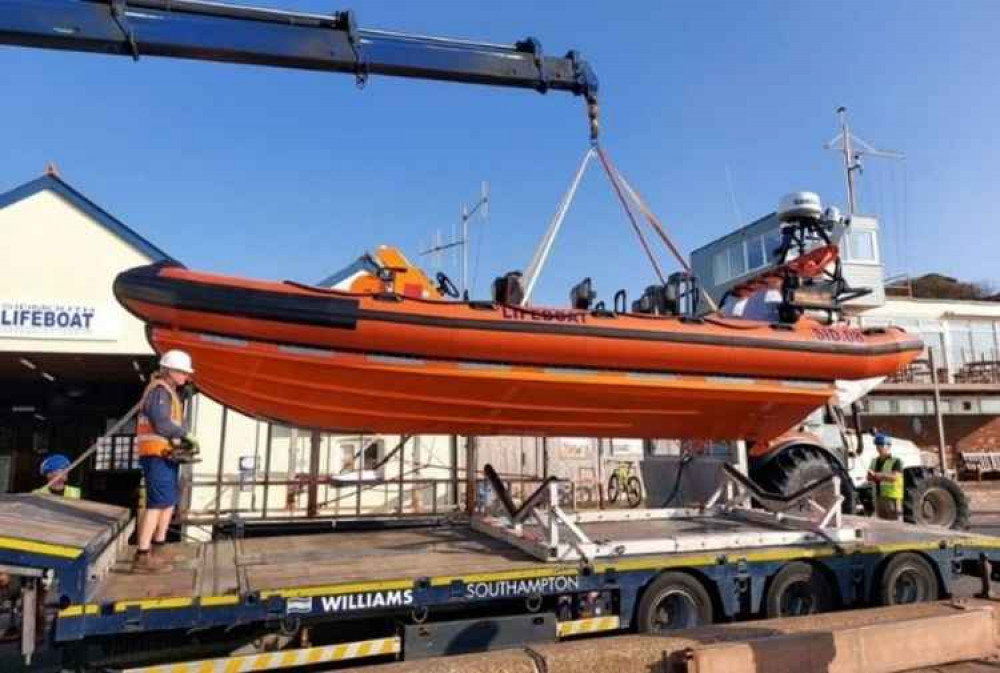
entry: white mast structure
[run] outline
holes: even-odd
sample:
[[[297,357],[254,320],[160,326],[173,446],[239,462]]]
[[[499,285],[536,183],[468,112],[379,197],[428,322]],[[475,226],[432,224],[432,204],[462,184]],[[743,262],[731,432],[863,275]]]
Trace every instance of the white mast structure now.
[[[464,297],[468,299],[469,287],[469,262],[468,258],[469,240],[469,221],[479,212],[483,222],[488,222],[489,202],[489,189],[487,181],[482,181],[480,197],[471,207],[463,204],[460,218],[461,238],[457,233],[453,234],[452,240],[443,243],[439,230],[436,235],[434,243],[426,249],[419,252],[421,256],[430,254],[434,255],[436,260],[440,260],[440,254],[446,250],[462,248],[462,292]]]
[[[854,179],[854,171],[863,172],[862,157],[869,156],[899,160],[905,159],[905,155],[901,152],[890,150],[881,150],[876,148],[851,132],[848,124],[846,107],[840,106],[836,111],[838,115],[840,132],[832,140],[825,144],[825,148],[841,152],[843,157],[845,175],[846,179],[848,215],[854,216],[856,208],[856,189]]]

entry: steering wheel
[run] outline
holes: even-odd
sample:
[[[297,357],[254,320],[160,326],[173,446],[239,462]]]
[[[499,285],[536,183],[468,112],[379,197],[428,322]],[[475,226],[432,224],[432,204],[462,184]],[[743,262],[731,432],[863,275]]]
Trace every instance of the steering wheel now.
[[[458,298],[460,294],[457,288],[449,277],[443,272],[436,272],[436,279],[438,284],[437,289],[440,294],[454,298]]]

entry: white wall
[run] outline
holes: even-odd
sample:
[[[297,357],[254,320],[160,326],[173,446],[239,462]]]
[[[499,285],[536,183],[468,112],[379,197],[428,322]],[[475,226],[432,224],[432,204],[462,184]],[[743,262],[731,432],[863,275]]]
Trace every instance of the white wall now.
[[[93,306],[103,326],[100,334],[69,339],[65,338],[10,337],[5,329],[0,341],[0,351],[15,352],[101,353],[112,354],[152,354],[145,338],[143,324],[121,308],[112,295],[112,283],[117,273],[128,268],[149,263],[150,259],[93,220],[59,195],[50,191],[43,191],[0,209],[0,303],[42,303],[50,305],[72,304]]]

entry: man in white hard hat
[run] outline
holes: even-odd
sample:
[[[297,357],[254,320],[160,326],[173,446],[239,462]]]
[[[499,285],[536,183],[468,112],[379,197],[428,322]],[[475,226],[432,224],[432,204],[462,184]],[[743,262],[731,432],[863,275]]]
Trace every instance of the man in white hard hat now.
[[[136,437],[137,447],[146,487],[146,506],[141,518],[138,531],[138,546],[134,567],[137,572],[152,572],[165,569],[164,559],[154,556],[153,550],[165,544],[169,525],[179,496],[179,463],[197,461],[198,442],[184,426],[182,401],[179,392],[194,372],[190,355],[181,350],[172,350],[163,354],[159,362],[160,370],[155,374],[144,392],[137,420]]]

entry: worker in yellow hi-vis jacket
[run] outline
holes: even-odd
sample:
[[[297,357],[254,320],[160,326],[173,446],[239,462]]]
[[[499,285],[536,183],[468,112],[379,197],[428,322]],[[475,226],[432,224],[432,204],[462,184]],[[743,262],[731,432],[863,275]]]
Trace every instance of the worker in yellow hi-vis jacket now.
[[[902,518],[902,503],[904,488],[902,462],[891,455],[891,440],[887,435],[880,433],[874,437],[874,442],[878,451],[878,455],[871,463],[868,473],[868,480],[876,485],[875,510],[878,517],[882,519],[898,521]]]

